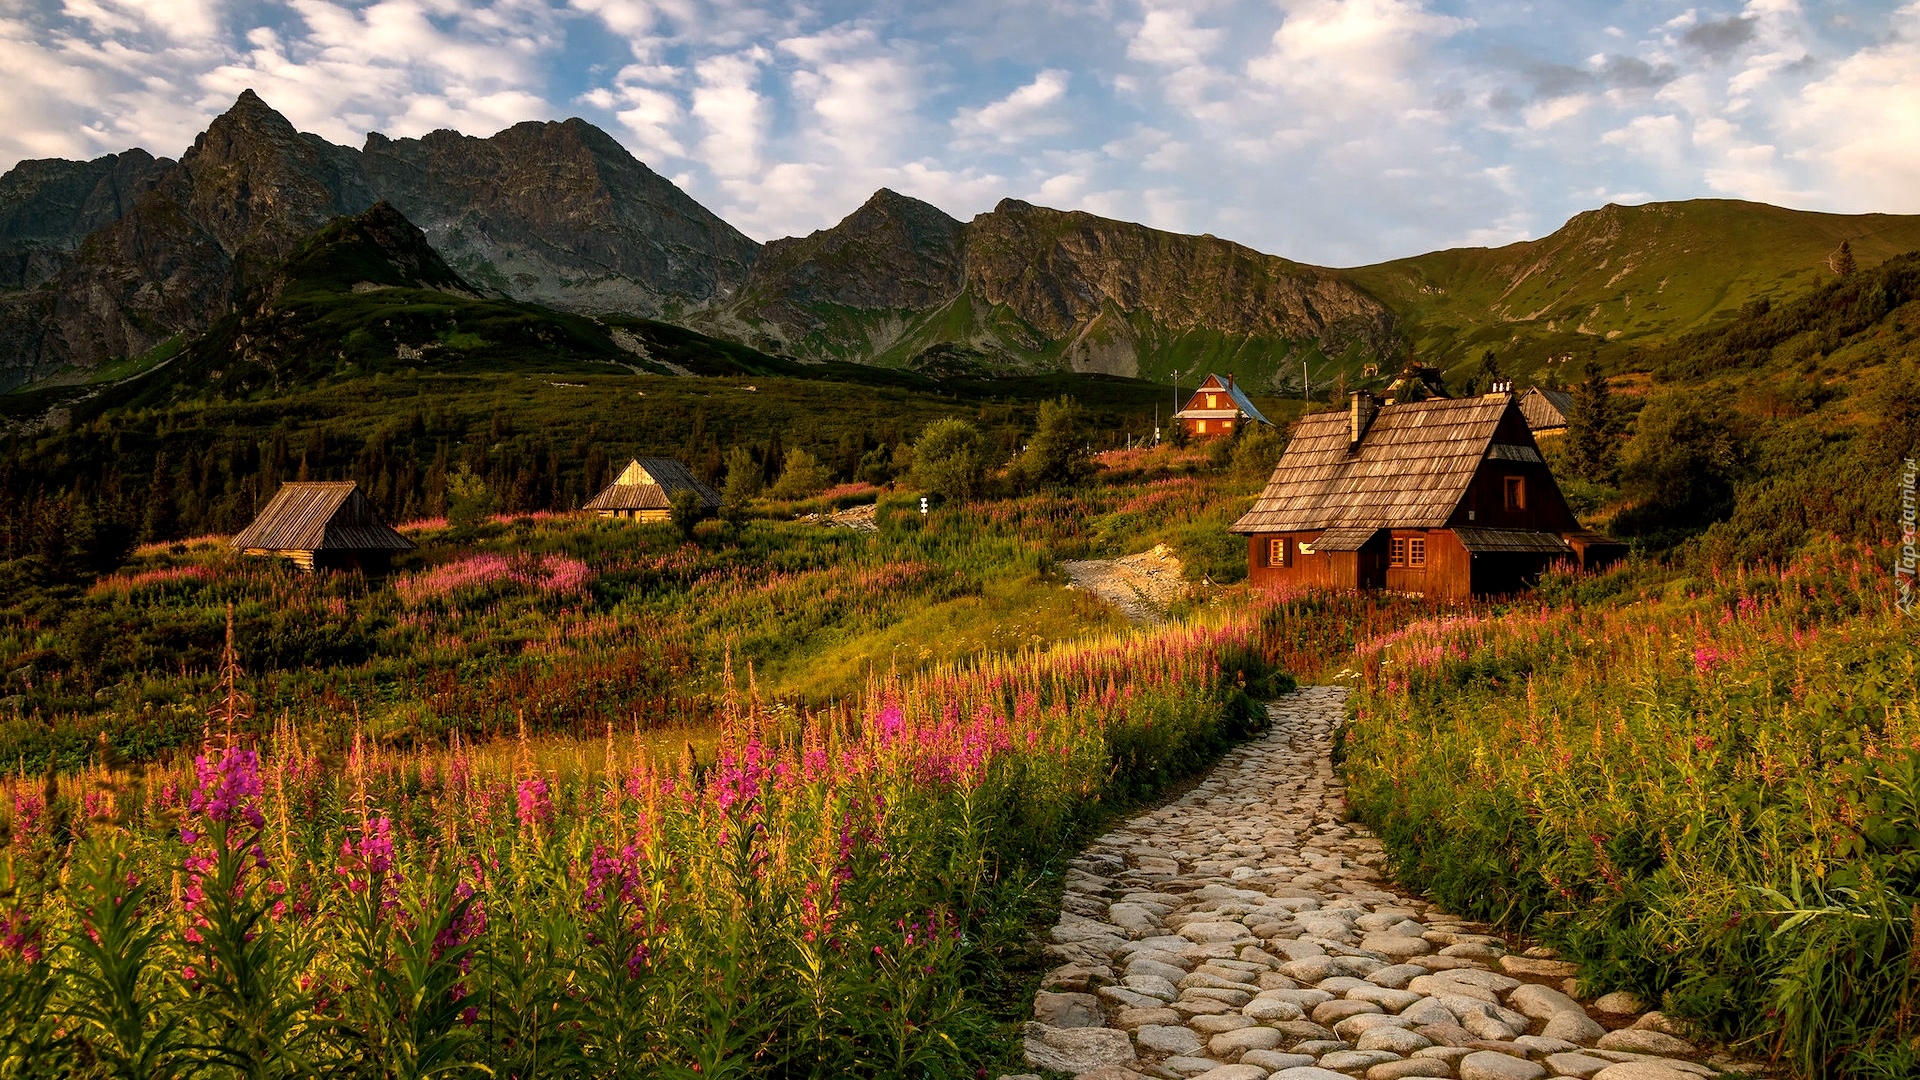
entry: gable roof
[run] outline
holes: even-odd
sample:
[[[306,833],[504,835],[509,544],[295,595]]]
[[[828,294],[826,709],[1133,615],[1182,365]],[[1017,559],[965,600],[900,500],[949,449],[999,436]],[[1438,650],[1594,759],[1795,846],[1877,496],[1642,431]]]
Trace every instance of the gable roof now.
[[[1357,453],[1349,454],[1350,413],[1344,410],[1301,417],[1267,485],[1251,509],[1229,528],[1237,533],[1397,527],[1432,528],[1444,526],[1488,453],[1497,428],[1513,401],[1508,395],[1435,400],[1381,406],[1364,434]]]
[[[1567,427],[1573,397],[1570,392],[1544,389],[1533,386],[1520,400],[1519,405],[1530,429],[1535,431]]]
[[[681,491],[693,491],[700,499],[704,508],[717,509],[721,501],[718,493],[695,477],[682,463],[669,458],[647,457],[633,459],[617,478],[582,508],[588,510],[670,510],[672,497]]]
[[[1238,409],[1239,413],[1253,420],[1271,425],[1270,421],[1262,414],[1236,382],[1216,374],[1210,374],[1196,390],[1186,408],[1175,414],[1175,418],[1189,418],[1212,419],[1232,415],[1230,410],[1201,410],[1194,404],[1200,394],[1207,392],[1226,393]]]
[[[230,541],[233,548],[284,551],[354,550],[410,550],[416,545],[380,521],[372,506],[353,481],[336,482],[286,482],[254,521]]]

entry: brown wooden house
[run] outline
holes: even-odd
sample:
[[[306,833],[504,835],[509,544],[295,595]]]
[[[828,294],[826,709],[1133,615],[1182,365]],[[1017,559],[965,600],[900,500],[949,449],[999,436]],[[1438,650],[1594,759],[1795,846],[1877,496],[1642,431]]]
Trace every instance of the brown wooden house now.
[[[719,494],[698,479],[680,462],[666,458],[648,457],[634,459],[611,484],[586,504],[583,509],[607,517],[644,521],[663,522],[670,520],[672,497],[683,491],[693,491],[700,500],[703,513],[717,512],[720,504]]]
[[[414,544],[381,521],[372,506],[353,481],[336,482],[285,482],[253,522],[231,541],[231,546],[248,555],[286,557],[303,569],[357,569],[372,575],[387,571],[393,552],[414,549]]]
[[[1568,392],[1532,387],[1519,400],[1519,407],[1530,429],[1536,438],[1565,434],[1572,403],[1572,395]]]
[[[1582,529],[1568,508],[1511,393],[1380,405],[1367,392],[1353,394],[1348,411],[1303,416],[1263,493],[1230,530],[1248,536],[1251,583],[1345,589],[1376,588],[1454,598],[1511,592],[1526,587],[1548,565],[1563,561],[1591,570],[1621,556],[1619,543]]]
[[[1184,426],[1187,436],[1206,438],[1232,435],[1238,428],[1253,422],[1271,424],[1230,377],[1210,374],[1190,399],[1185,408],[1175,413],[1173,419]]]

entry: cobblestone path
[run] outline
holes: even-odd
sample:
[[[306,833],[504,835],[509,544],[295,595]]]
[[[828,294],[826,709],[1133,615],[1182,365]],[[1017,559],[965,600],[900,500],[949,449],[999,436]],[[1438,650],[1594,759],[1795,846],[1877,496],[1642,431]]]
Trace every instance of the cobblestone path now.
[[[1575,968],[1542,949],[1511,955],[1503,938],[1392,888],[1383,875],[1381,843],[1345,817],[1344,790],[1328,758],[1333,731],[1343,716],[1344,689],[1309,686],[1270,706],[1271,733],[1229,753],[1193,791],[1102,836],[1071,864],[1062,911],[1048,947],[1061,964],[1046,977],[1024,1040],[1029,1066],[1092,1080],[1201,1077],[1210,1080],[1393,1080],[1406,1077],[1456,1077],[1460,1080],[1689,1080],[1752,1067],[1705,1055],[1665,1017],[1618,993],[1586,1004],[1572,998]]]

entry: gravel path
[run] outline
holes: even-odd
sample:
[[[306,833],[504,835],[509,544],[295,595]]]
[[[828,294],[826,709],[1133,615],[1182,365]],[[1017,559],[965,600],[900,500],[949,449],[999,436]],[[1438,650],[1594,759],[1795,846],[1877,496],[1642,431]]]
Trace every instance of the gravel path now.
[[[1584,1004],[1572,998],[1574,967],[1540,948],[1512,956],[1503,938],[1394,889],[1384,880],[1382,844],[1345,817],[1344,789],[1329,761],[1330,737],[1343,715],[1344,689],[1309,686],[1270,706],[1271,733],[1230,753],[1195,790],[1100,837],[1071,866],[1061,915],[1048,949],[1061,963],[1045,980],[1025,1042],[1029,1066],[1091,1080],[1203,1077],[1207,1080],[1396,1080],[1407,1077],[1456,1077],[1460,1080],[1684,1080],[1755,1068],[1702,1054],[1674,1024],[1621,994]]]
[[[1167,606],[1185,595],[1188,590],[1180,562],[1164,544],[1151,550],[1112,560],[1085,560],[1063,561],[1060,566],[1070,579],[1070,587],[1085,590],[1113,605],[1131,622],[1142,625],[1157,625],[1165,622]]]

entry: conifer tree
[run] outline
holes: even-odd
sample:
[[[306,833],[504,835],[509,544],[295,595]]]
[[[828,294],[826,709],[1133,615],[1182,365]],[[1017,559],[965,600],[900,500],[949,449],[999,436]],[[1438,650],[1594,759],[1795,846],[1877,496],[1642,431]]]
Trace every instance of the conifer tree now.
[[[1573,392],[1566,433],[1568,460],[1575,475],[1596,483],[1610,482],[1614,472],[1616,453],[1614,438],[1616,425],[1610,388],[1606,379],[1591,360],[1586,366],[1585,377]]]

